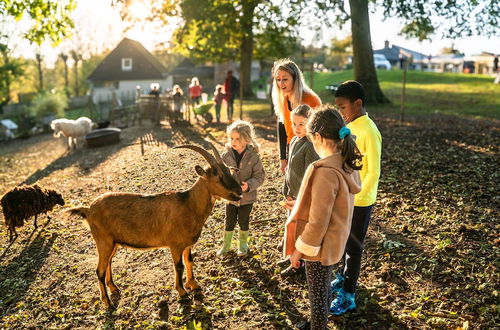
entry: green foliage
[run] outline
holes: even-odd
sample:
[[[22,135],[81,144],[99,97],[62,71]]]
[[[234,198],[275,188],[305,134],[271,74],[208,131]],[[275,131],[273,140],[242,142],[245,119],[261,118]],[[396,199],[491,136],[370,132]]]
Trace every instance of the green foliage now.
[[[500,33],[500,2],[497,0],[473,1],[463,0],[447,1],[435,0],[430,1],[426,0],[378,0],[374,4],[383,8],[385,17],[397,17],[403,21],[405,26],[401,32],[407,36],[415,37],[421,40],[427,39],[436,32],[438,32],[445,37],[454,38],[459,37],[470,36],[476,34],[491,36],[498,36]]]
[[[334,67],[337,68],[343,68],[348,62],[348,58],[352,53],[352,36],[350,35],[343,39],[333,38],[330,43],[330,47],[329,47],[327,56],[324,63],[325,67],[330,68]]]
[[[46,92],[42,92],[35,97],[30,108],[31,114],[37,118],[41,118],[48,115],[54,115],[58,117],[64,117],[64,109],[67,107],[68,103],[66,96],[63,92],[50,93]]]
[[[288,4],[294,10],[288,10],[289,14],[285,15],[281,7],[269,1],[263,2],[259,1],[201,0],[184,0],[180,1],[163,1],[162,10],[157,14],[167,22],[170,16],[180,15],[185,22],[176,32],[173,39],[176,51],[196,61],[223,61],[239,59],[243,40],[250,37],[253,41],[254,50],[250,50],[256,58],[261,59],[283,57],[290,53],[297,45],[297,33],[298,21],[295,15],[303,5],[304,1],[298,1]]]
[[[24,74],[23,63],[21,59],[12,58],[10,55],[10,51],[7,44],[0,43],[0,104],[7,104],[10,100],[10,95],[11,85],[14,80]]]
[[[0,16],[6,15],[14,17],[17,21],[24,17],[22,16],[28,15],[31,20],[32,24],[25,33],[25,38],[40,45],[44,41],[48,39],[55,44],[59,43],[64,37],[68,36],[69,32],[74,26],[72,19],[69,16],[71,12],[76,6],[75,0],[67,0],[63,1],[57,0],[11,0],[0,3]]]

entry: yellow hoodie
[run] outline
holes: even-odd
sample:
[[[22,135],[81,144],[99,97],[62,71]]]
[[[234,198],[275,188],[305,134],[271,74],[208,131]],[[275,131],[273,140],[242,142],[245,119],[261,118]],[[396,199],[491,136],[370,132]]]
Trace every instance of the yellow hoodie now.
[[[355,195],[354,206],[369,206],[375,203],[380,175],[381,152],[382,140],[381,135],[375,123],[369,118],[367,114],[357,118],[353,121],[347,124],[347,126],[351,131],[352,135],[356,136],[356,144],[363,156],[362,161],[362,168],[359,172],[361,177],[362,187],[361,192]]]

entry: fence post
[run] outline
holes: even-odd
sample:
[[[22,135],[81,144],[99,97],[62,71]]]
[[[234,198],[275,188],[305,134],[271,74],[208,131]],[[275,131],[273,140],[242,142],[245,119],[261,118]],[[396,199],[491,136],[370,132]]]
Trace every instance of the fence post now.
[[[403,65],[403,75],[402,88],[401,101],[400,116],[400,120],[403,121],[404,121],[404,113],[405,99],[406,83],[407,69],[408,65],[408,61],[404,60]]]

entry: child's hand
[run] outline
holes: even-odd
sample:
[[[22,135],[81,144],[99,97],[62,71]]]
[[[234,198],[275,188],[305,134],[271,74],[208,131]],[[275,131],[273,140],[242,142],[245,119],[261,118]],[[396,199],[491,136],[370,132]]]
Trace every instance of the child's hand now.
[[[290,259],[291,266],[294,268],[299,268],[300,266],[300,262],[298,261],[302,258],[303,254],[298,250],[296,248],[292,254],[291,254],[289,259]]]
[[[243,192],[247,192],[249,188],[248,183],[244,181],[243,180],[241,187]]]
[[[286,159],[282,159],[281,161],[280,159],[280,171],[283,173],[281,174],[285,174],[286,169],[288,161]]]
[[[292,210],[295,204],[295,201],[297,200],[291,199],[287,199],[287,201],[285,203],[284,207],[289,210]]]

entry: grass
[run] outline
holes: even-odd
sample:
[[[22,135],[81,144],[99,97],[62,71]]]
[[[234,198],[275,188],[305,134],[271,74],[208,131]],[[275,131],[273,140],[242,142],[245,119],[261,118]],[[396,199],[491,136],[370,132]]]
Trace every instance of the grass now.
[[[407,76],[405,110],[405,114],[415,116],[428,115],[434,113],[439,113],[486,119],[500,119],[500,86],[492,83],[493,79],[491,76],[481,75],[423,72],[419,71],[408,71]],[[368,106],[369,110],[394,116],[399,116],[402,87],[402,78],[403,72],[399,70],[385,71],[381,70],[377,72],[380,85],[384,93],[390,100],[392,104],[386,105]],[[322,99],[323,103],[334,103],[333,94],[325,88],[329,84],[339,84],[354,77],[353,69],[334,72],[316,73],[314,80],[314,89]],[[243,102],[243,119],[260,119],[269,118],[272,113],[270,100],[249,99]],[[92,117],[90,112],[86,107],[66,111],[66,118],[75,119],[82,116]],[[237,98],[234,103],[234,118],[240,118],[240,102]],[[259,83],[265,84],[267,78],[263,78],[253,83],[255,93]],[[224,105],[221,110],[222,119],[226,119],[226,109]],[[306,81],[309,85],[309,74],[305,74]],[[215,111],[213,107],[210,111],[215,119]]]
[[[448,73],[439,73],[416,71],[407,71],[405,114],[416,115],[427,115],[433,113],[439,113],[488,119],[500,119],[500,86],[493,84],[493,77],[485,75],[479,75]],[[383,106],[371,107],[377,110],[396,114],[400,111],[403,71],[399,70],[377,71],[378,78],[382,91],[390,100],[392,104]],[[315,74],[314,89],[320,96],[324,102],[333,102],[333,95],[324,88],[331,83],[339,84],[346,80],[355,78],[352,70],[345,71],[320,73]]]
[[[500,86],[493,84],[493,77],[485,75],[479,75],[448,73],[439,73],[415,71],[407,71],[405,110],[405,115],[418,116],[425,116],[430,114],[439,113],[463,117],[500,120]],[[389,71],[377,71],[378,79],[382,90],[392,103],[386,105],[368,106],[368,110],[393,116],[399,116],[402,88],[402,78],[403,72],[399,69]],[[313,88],[318,94],[324,103],[334,103],[333,94],[324,87],[331,84],[339,84],[347,80],[355,78],[352,69],[338,72],[316,73]],[[269,117],[271,113],[270,100],[246,99],[243,106],[244,118],[248,119],[249,117],[259,119]],[[239,118],[239,100],[235,100],[235,117]],[[306,81],[309,85],[309,75],[305,74]],[[225,106],[221,111],[225,113]]]

